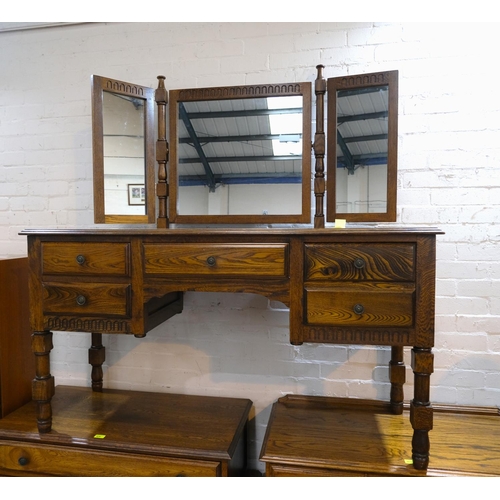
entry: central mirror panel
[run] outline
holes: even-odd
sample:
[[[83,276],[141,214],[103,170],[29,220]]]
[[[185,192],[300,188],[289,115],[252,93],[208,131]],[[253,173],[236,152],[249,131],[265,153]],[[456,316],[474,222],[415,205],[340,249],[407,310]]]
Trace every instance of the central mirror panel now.
[[[306,82],[281,84],[176,90],[170,91],[170,194],[169,217],[172,223],[309,223],[311,218],[311,84]]]

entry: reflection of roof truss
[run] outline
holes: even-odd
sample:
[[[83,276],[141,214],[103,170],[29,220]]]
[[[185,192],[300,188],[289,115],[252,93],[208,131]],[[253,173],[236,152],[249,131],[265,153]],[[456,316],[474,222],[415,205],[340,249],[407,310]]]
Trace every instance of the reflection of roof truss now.
[[[273,183],[282,182],[295,183],[301,176],[302,156],[296,154],[274,155],[272,141],[291,142],[300,142],[303,134],[271,134],[269,115],[297,114],[302,112],[302,108],[268,109],[265,98],[248,100],[243,99],[238,101],[238,106],[252,106],[257,109],[215,109],[220,103],[204,102],[209,109],[198,109],[197,102],[179,103],[179,117],[185,128],[185,134],[179,128],[179,165],[192,165],[188,173],[179,171],[179,181],[180,185],[206,184],[212,192],[218,183],[230,184],[235,183]],[[283,162],[290,163],[291,167],[284,167]],[[199,171],[196,166],[202,164],[203,170]],[[257,162],[259,166],[251,168],[251,164]],[[230,106],[230,102],[225,101],[224,106]]]
[[[382,86],[342,91],[337,92],[337,167],[342,168],[347,168],[349,174],[354,174],[355,170],[361,166],[387,164],[388,114],[388,86]]]

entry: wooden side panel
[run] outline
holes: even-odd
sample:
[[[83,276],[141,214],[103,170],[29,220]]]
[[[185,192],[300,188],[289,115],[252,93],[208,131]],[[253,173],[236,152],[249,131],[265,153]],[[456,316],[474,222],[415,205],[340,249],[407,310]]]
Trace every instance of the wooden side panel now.
[[[31,334],[29,322],[28,271],[28,259],[24,258],[0,260],[0,419],[6,415],[31,400],[31,382],[35,375],[34,362],[34,356],[31,350]]]

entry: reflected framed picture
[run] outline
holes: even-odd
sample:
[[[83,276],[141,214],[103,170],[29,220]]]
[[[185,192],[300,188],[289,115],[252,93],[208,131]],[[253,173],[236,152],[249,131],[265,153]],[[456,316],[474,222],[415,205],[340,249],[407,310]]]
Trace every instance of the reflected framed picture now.
[[[145,205],[145,184],[128,184],[128,205]]]

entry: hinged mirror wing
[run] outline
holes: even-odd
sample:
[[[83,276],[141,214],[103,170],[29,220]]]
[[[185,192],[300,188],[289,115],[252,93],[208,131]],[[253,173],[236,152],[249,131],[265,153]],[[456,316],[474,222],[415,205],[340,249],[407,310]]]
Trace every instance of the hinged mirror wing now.
[[[398,71],[387,71],[377,73],[331,78],[327,80],[328,105],[327,148],[327,221],[332,222],[336,219],[343,219],[354,222],[396,222],[397,182],[398,95]]]
[[[155,168],[154,137],[154,89],[99,76],[92,75],[92,128],[94,192],[94,219],[96,223],[153,223],[155,219],[154,172]]]
[[[224,224],[311,223],[311,83],[295,83],[175,90],[169,92],[170,119],[169,184],[169,221],[173,223]]]

